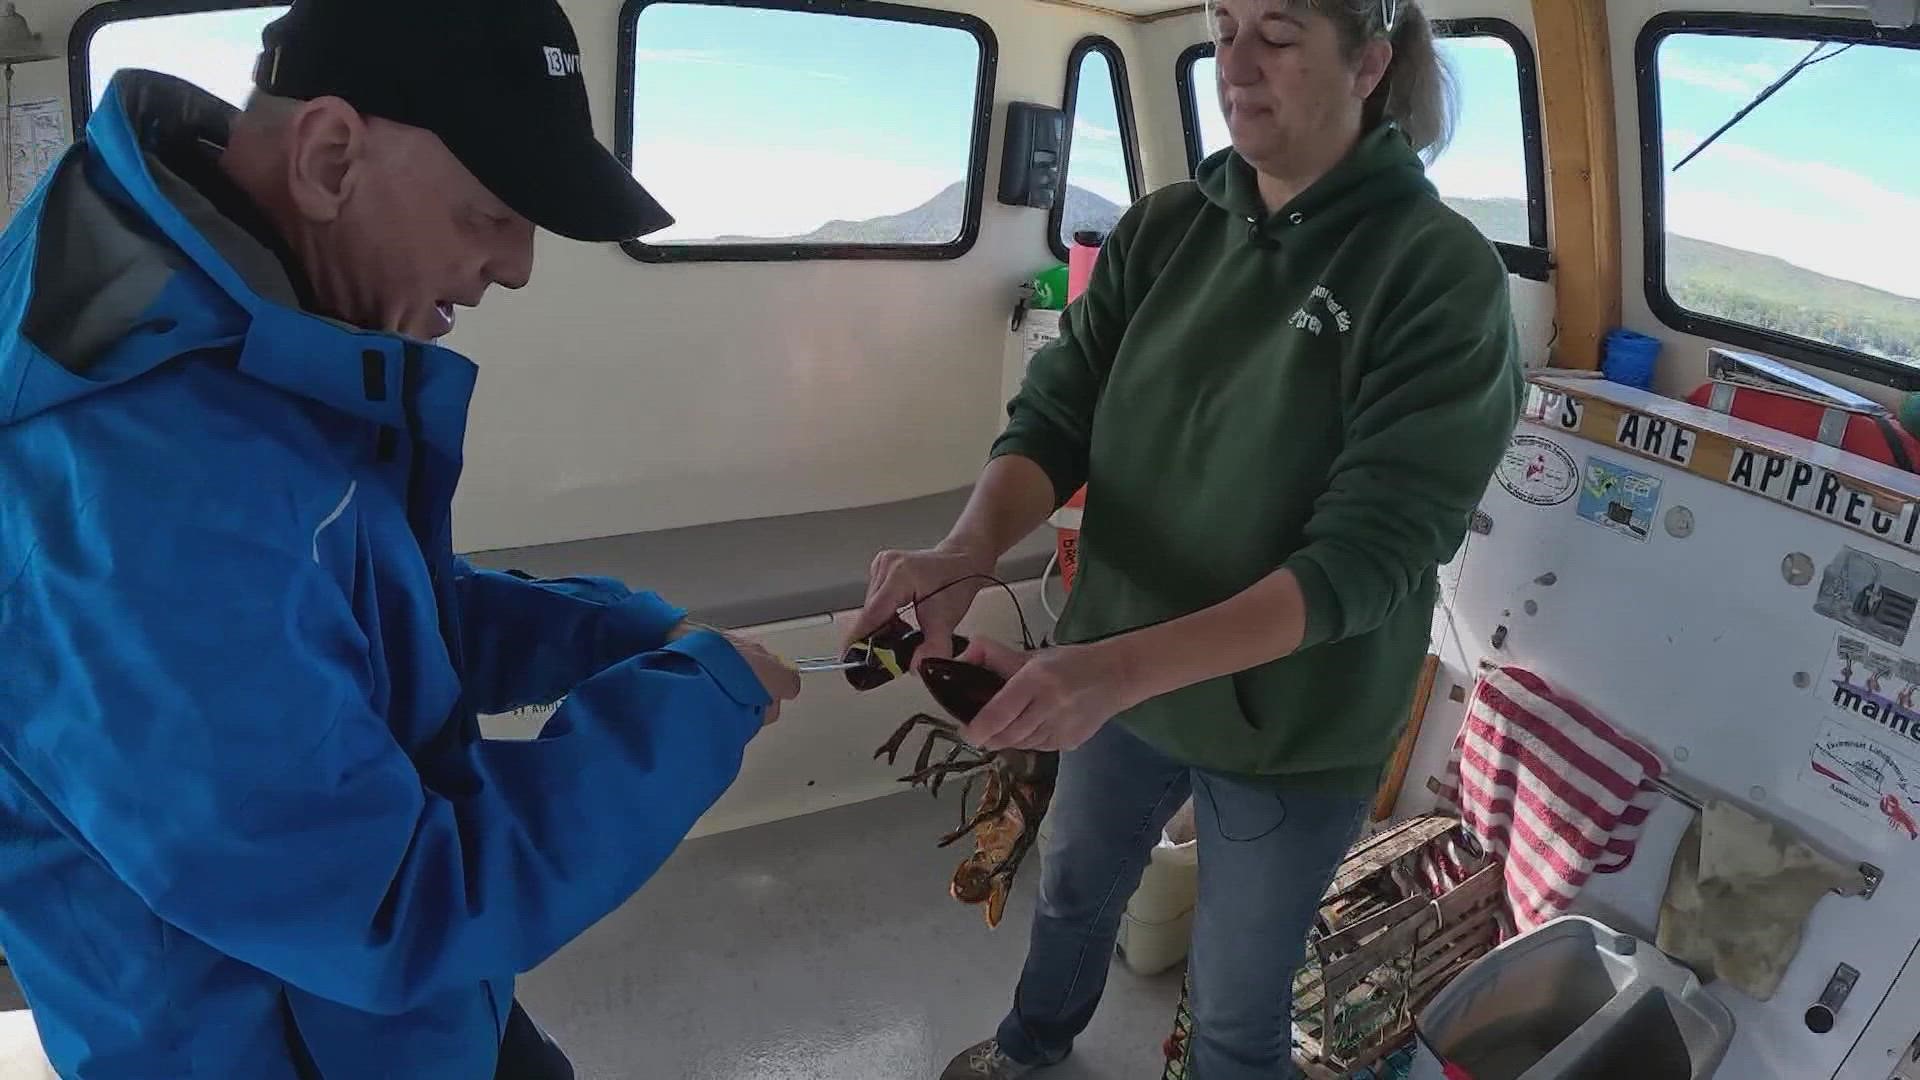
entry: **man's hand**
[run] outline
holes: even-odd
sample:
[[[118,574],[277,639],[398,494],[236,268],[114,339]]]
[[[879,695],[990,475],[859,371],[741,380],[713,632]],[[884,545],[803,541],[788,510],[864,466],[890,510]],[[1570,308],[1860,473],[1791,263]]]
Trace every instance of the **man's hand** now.
[[[796,668],[754,640],[689,620],[684,620],[667,633],[667,640],[669,644],[696,632],[711,631],[725,637],[749,666],[773,700],[763,720],[763,726],[770,725],[779,719],[782,702],[796,699],[801,689],[801,676]]]
[[[801,689],[801,677],[797,669],[755,641],[725,634],[752,669],[772,698],[763,721],[763,726],[770,725],[778,720],[782,702],[796,699]]]
[[[1053,647],[1028,653],[976,638],[959,660],[988,668],[1009,681],[967,727],[967,740],[982,749],[1072,750],[1083,744],[1116,715],[1145,698],[1134,690],[1134,681],[1118,654],[1101,643]]]
[[[915,668],[927,657],[949,658],[952,654],[951,635],[968,610],[995,567],[995,558],[975,551],[943,547],[916,551],[882,550],[871,563],[867,601],[852,631],[842,643],[842,651],[876,632],[902,608],[912,604],[926,641],[915,653]]]

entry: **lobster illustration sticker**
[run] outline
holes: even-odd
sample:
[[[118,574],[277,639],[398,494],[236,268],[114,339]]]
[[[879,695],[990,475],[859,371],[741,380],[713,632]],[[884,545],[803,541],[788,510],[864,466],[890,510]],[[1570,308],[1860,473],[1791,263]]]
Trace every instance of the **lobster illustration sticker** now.
[[[1899,841],[1920,841],[1920,767],[1920,763],[1878,739],[1830,722],[1822,725],[1799,778],[1824,796],[1822,809],[1844,811],[1843,816],[1877,823]]]
[[[1582,479],[1577,513],[1583,519],[1643,543],[1647,541],[1658,505],[1662,481],[1658,478],[1596,457],[1588,457]]]
[[[1580,488],[1580,471],[1574,459],[1559,445],[1541,436],[1521,434],[1513,438],[1496,472],[1496,479],[1507,492],[1522,502],[1537,506],[1556,506],[1571,500]]]

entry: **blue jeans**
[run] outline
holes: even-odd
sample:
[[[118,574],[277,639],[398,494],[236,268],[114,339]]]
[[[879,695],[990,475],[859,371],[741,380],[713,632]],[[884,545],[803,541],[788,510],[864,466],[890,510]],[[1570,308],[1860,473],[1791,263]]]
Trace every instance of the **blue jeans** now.
[[[1161,754],[1114,723],[1076,750],[1062,755],[1030,948],[1010,1012],[996,1034],[1004,1053],[1023,1063],[1056,1063],[1090,1022],[1103,993],[1121,917],[1168,819],[1194,793],[1198,836],[1199,895],[1189,960],[1194,1031],[1189,1060],[1192,1080],[1284,1080],[1295,1075],[1291,1060],[1291,984],[1321,897],[1361,826],[1370,797],[1319,792],[1263,790],[1183,765]]]

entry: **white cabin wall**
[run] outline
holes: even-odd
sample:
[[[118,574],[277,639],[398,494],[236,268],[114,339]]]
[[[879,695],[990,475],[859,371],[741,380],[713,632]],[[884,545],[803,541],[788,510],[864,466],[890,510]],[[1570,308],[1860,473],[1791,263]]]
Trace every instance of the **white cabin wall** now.
[[[1638,85],[1634,55],[1640,32],[1651,18],[1668,11],[1738,11],[1847,18],[1856,14],[1843,9],[1814,11],[1807,0],[1741,0],[1736,4],[1689,3],[1684,0],[1608,0],[1608,18],[1615,101],[1619,170],[1623,294],[1622,322],[1628,328],[1659,338],[1663,343],[1654,389],[1669,396],[1684,397],[1707,379],[1706,350],[1713,341],[1668,327],[1654,315],[1645,292],[1644,209]],[[1900,394],[1884,385],[1850,377],[1830,370],[1807,368],[1817,376],[1890,405],[1897,404]]]
[[[1133,58],[1133,24],[1113,16],[1036,2],[953,0],[936,6],[981,16],[994,26],[998,57],[981,231],[975,247],[959,260],[641,264],[611,245],[585,245],[541,235],[533,283],[517,293],[496,290],[481,309],[465,312],[450,342],[482,368],[468,432],[466,473],[455,506],[457,547],[471,551],[879,503],[952,489],[974,480],[1002,416],[1001,365],[1015,285],[1056,260],[1046,245],[1047,212],[1003,206],[994,200],[1005,104],[1013,99],[1060,103],[1069,51],[1087,33],[1105,33]],[[598,134],[613,144],[619,0],[563,0],[581,42]],[[54,50],[65,54],[70,28],[89,0],[27,0],[21,10]],[[67,63],[59,59],[17,68],[15,99],[67,98]],[[738,187],[742,198],[778,198],[778,175],[714,178]]]
[[[979,471],[1001,407],[1001,362],[1014,285],[1054,260],[1045,243],[1046,211],[1006,207],[993,200],[1006,101],[1060,102],[1070,48],[1084,34],[1101,31],[1123,42],[1128,24],[1111,16],[1007,0],[954,0],[940,6],[981,16],[995,25],[999,56],[982,225],[977,246],[954,261],[832,261],[642,265],[614,247],[588,247],[545,237],[531,287],[468,316],[452,343],[471,352],[485,370],[474,404],[466,480],[456,510],[457,538],[463,549],[498,547],[870,504],[928,494],[972,482]],[[600,136],[612,142],[617,0],[571,0],[565,5],[581,36]],[[742,198],[777,198],[779,176],[715,178],[739,186]]]
[[[1143,111],[1142,140],[1143,174],[1149,191],[1189,179],[1186,144],[1180,109],[1176,71],[1180,54],[1194,44],[1208,40],[1209,32],[1203,11],[1196,12],[1138,25],[1137,36],[1140,63],[1134,77],[1137,99],[1145,91],[1151,99],[1138,102]],[[1144,122],[1149,114],[1152,120],[1150,129]],[[1218,108],[1216,103],[1206,101],[1205,105]]]

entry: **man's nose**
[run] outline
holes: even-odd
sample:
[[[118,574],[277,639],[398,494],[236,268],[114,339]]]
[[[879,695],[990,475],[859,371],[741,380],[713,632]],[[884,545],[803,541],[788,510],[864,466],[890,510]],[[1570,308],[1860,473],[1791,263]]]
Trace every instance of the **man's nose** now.
[[[523,222],[503,235],[501,245],[488,266],[489,277],[496,283],[508,289],[521,289],[530,281],[533,266],[535,242],[534,227],[530,222]]]

